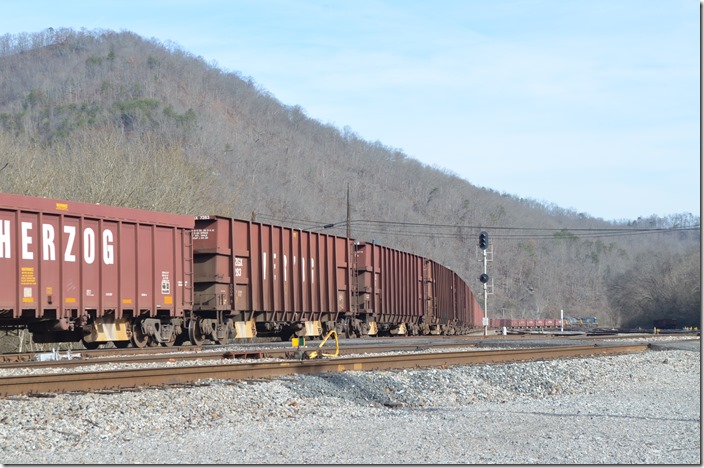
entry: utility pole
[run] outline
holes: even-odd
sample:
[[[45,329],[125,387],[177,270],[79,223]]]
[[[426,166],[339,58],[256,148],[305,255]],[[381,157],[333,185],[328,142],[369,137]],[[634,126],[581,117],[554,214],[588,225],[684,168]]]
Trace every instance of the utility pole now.
[[[350,225],[351,221],[350,217],[351,215],[350,192],[350,191],[349,182],[347,185],[347,231],[346,236],[348,240],[348,242],[351,236],[351,229]]]
[[[358,293],[356,277],[357,273],[353,265],[357,261],[350,241],[351,235],[351,212],[350,191],[349,182],[347,185],[347,210],[346,223],[347,227],[346,231],[347,265],[347,279],[349,287],[347,289],[347,293],[348,311],[346,320],[348,332],[351,323],[350,321],[352,317],[357,311],[357,305],[353,303],[352,298],[357,296]]]

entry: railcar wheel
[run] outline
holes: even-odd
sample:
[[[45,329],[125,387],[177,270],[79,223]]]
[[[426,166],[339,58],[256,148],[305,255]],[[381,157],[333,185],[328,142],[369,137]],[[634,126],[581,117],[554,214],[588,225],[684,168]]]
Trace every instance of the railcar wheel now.
[[[220,339],[216,336],[217,332],[213,331],[213,340],[216,344],[221,345],[229,345],[234,334],[234,327],[232,323],[232,319],[225,322],[224,338]]]
[[[198,346],[202,345],[205,339],[205,336],[200,327],[200,320],[195,319],[189,322],[188,330],[189,340],[193,345]]]
[[[84,347],[89,350],[93,350],[97,349],[100,345],[102,343],[92,342],[87,342],[83,339],[81,340]]]
[[[113,345],[114,344],[116,348],[123,349],[127,348],[129,346],[130,342],[131,341],[113,341]]]
[[[144,348],[148,344],[150,337],[146,334],[142,332],[141,322],[137,321],[132,323],[132,333],[131,340],[134,346],[138,348]]]
[[[230,342],[230,337],[228,333],[228,336],[222,339],[215,339],[214,342],[218,345],[228,345]]]
[[[180,334],[175,338],[174,346],[182,346],[187,340],[188,342],[188,337],[187,333],[184,332]]]
[[[362,335],[362,329],[360,324],[359,321],[355,321],[353,322],[352,323],[352,328],[351,333],[352,331],[353,338],[360,338]]]

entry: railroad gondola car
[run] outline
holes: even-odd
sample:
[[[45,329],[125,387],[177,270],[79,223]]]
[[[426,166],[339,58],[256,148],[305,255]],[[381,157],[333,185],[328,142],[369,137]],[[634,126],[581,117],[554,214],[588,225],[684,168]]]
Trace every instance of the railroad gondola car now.
[[[192,283],[191,231],[195,222],[192,217],[83,203],[6,194],[0,195],[0,329],[28,328],[36,342],[82,341],[89,348],[108,341],[124,347],[131,340],[138,346],[145,346],[148,342],[169,343],[179,334],[192,307]]]
[[[347,336],[425,334],[451,334],[467,331],[481,320],[482,312],[470,289],[454,272],[429,259],[372,243],[360,242],[337,236],[216,216],[202,216],[197,219],[194,232],[195,286],[195,311],[200,317],[217,308],[237,337],[242,338],[258,335],[303,336],[319,336],[333,329]]]
[[[455,334],[481,327],[482,311],[469,287],[456,273],[427,258],[383,246],[332,235],[217,216],[196,217],[7,194],[0,196],[0,329],[28,328],[37,342],[81,341],[90,348],[112,341],[118,347],[182,343],[200,344],[206,339],[219,342],[262,335],[278,336],[285,340],[292,336],[320,336],[333,328],[348,336],[387,334]]]
[[[237,338],[248,338],[256,335],[305,336],[318,336],[335,327],[337,322],[349,319],[351,311],[350,268],[348,263],[353,245],[346,238],[296,229],[216,216],[202,216],[197,219],[193,236],[195,275],[195,294],[194,311],[206,325],[210,323],[203,335],[213,335],[213,327],[224,325],[229,331],[220,338],[234,334]]]

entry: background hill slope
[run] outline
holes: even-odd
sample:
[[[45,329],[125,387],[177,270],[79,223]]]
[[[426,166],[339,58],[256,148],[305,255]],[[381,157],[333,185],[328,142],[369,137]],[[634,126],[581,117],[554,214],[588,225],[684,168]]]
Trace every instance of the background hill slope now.
[[[490,317],[558,317],[560,309],[573,316],[597,316],[601,324],[650,324],[653,318],[671,317],[690,324],[698,323],[701,308],[700,245],[699,217],[688,213],[619,222],[607,222],[555,206],[475,187],[452,173],[427,166],[382,143],[363,141],[350,128],[339,129],[310,118],[301,107],[283,105],[248,77],[218,69],[174,45],[147,40],[129,32],[50,30],[0,38],[0,187],[1,191],[191,214],[219,214],[249,219],[254,211],[258,221],[329,231],[344,236],[348,185],[351,197],[351,236],[428,256],[458,272],[481,298],[476,245],[480,229],[489,231],[494,253],[489,270],[496,293],[489,298]],[[641,230],[667,228],[665,234]]]

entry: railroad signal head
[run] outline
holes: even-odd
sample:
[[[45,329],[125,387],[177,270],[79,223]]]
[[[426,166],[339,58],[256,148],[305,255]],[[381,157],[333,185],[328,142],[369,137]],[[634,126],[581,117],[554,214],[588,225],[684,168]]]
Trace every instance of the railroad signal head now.
[[[488,248],[489,240],[488,233],[485,231],[481,231],[479,237],[479,246],[482,250],[486,250]]]
[[[489,279],[489,275],[485,273],[482,273],[479,278],[482,283],[487,283]]]

